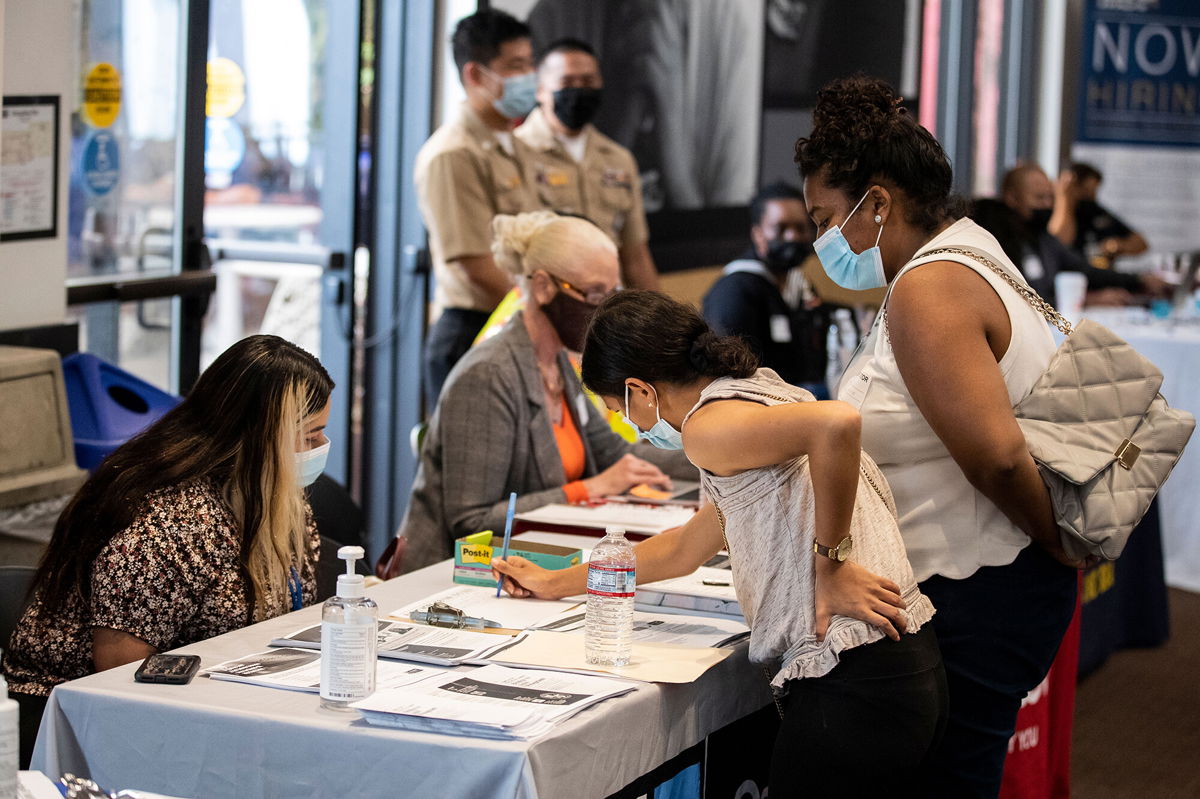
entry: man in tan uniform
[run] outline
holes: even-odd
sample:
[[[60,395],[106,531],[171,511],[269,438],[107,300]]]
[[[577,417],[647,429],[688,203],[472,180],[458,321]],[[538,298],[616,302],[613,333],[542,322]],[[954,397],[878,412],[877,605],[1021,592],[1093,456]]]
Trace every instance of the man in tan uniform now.
[[[422,147],[416,159],[414,179],[422,217],[428,230],[435,282],[435,313],[441,311],[428,333],[425,346],[425,392],[430,411],[452,366],[466,351],[496,305],[512,287],[511,278],[494,263],[491,253],[491,220],[497,214],[513,214],[541,208],[527,175],[528,149],[512,132],[513,125],[534,107],[536,86],[529,28],[511,16],[498,10],[484,10],[460,20],[451,39],[454,58],[467,97],[456,118],[440,127]]]
[[[558,212],[580,215],[597,224],[618,245],[622,280],[627,287],[657,289],[659,279],[647,245],[648,234],[637,164],[629,151],[598,131],[590,122],[599,106],[603,84],[597,59],[591,47],[578,39],[561,39],[548,46],[538,62],[538,106],[516,131],[516,137],[528,145],[530,176],[542,207]]]

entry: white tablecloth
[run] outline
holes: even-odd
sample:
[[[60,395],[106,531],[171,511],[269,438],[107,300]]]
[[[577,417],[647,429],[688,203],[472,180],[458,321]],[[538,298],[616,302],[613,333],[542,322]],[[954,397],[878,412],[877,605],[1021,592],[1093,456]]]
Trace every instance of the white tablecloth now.
[[[1190,412],[1200,418],[1200,324],[1151,320],[1136,310],[1088,309],[1086,315],[1105,325],[1122,337],[1163,372],[1164,380],[1161,391],[1170,405]],[[1159,494],[1166,578],[1168,585],[1200,592],[1200,434],[1194,434],[1182,457]]]
[[[690,685],[642,685],[633,692],[584,711],[547,736],[532,742],[503,742],[397,731],[368,726],[355,715],[319,709],[318,696],[197,677],[186,687],[135,683],[132,664],[58,686],[49,700],[33,758],[33,768],[55,776],[68,772],[92,777],[101,786],[130,787],[188,797],[361,797],[384,796],[441,797],[604,797],[704,739],[706,735],[764,706],[771,700],[762,673],[747,662],[745,646]],[[313,607],[179,650],[200,655],[203,667],[264,649],[273,637],[319,621],[319,608]],[[451,567],[443,562],[368,590],[384,613],[450,585]]]

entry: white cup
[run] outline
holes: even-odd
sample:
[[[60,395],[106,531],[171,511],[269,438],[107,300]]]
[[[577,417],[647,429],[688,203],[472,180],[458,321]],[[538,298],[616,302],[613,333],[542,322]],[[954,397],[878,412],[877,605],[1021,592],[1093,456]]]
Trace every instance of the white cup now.
[[[1071,322],[1076,323],[1081,319],[1087,290],[1087,277],[1080,272],[1064,271],[1056,274],[1054,280],[1057,310]]]

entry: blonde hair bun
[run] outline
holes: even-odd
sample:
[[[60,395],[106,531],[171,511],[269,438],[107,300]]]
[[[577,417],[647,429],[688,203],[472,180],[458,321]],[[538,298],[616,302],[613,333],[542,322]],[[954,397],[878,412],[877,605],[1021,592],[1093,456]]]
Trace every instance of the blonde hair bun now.
[[[525,268],[525,259],[535,235],[543,228],[559,219],[558,215],[550,211],[540,210],[516,215],[503,214],[495,216],[492,222],[493,239],[491,249],[497,265],[514,276],[520,276],[532,271]]]

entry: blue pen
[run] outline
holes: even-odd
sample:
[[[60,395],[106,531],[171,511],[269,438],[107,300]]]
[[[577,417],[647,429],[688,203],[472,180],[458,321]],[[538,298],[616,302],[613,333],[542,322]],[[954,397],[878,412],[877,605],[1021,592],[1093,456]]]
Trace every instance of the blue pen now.
[[[513,522],[515,513],[516,493],[512,492],[510,494],[506,517],[501,559],[506,559],[508,556]],[[502,594],[503,578],[501,577],[498,581],[496,593],[497,599]]]

